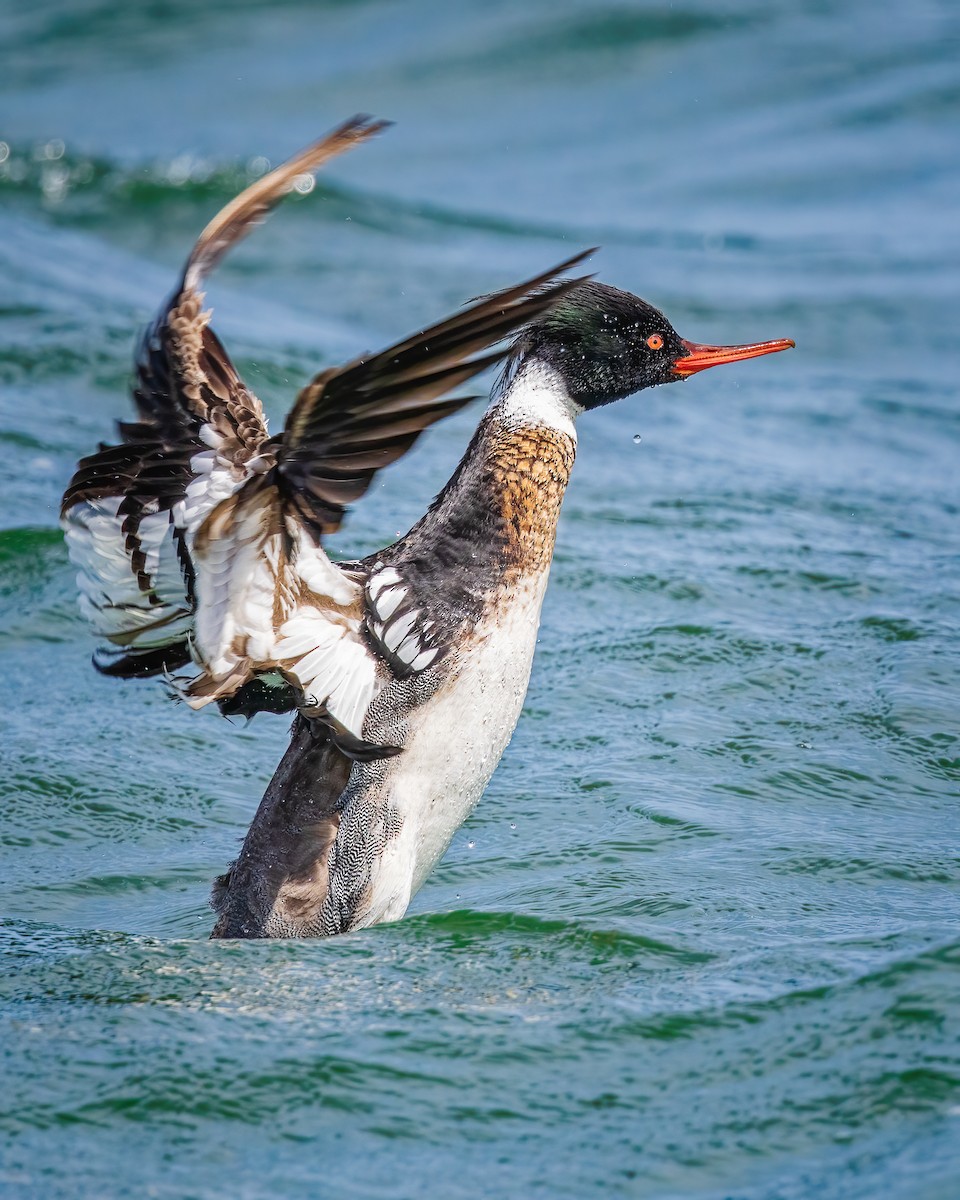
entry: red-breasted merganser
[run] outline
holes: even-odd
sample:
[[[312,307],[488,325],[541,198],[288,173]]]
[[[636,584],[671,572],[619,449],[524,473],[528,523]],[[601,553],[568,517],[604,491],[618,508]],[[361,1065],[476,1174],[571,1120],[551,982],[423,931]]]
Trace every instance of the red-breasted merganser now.
[[[658,310],[634,296],[584,277],[561,278],[585,253],[529,281],[486,297],[386,350],[320,373],[301,391],[281,433],[270,437],[260,402],[243,383],[210,325],[200,289],[211,268],[308,172],[379,131],[384,123],[356,117],[241,193],[202,232],[176,288],[140,340],[133,393],[138,419],[119,424],[120,441],[82,460],[64,496],[62,518],[85,612],[103,643],[93,658],[100,672],[123,677],[168,674],[192,662],[200,671],[181,691],[195,709],[215,700],[224,714],[296,711],[291,742],[261,802],[236,863],[214,885],[215,937],[327,936],[399,918],[483,792],[513,731],[526,693],[561,503],[574,461],[577,416],[650,386],[682,379],[711,366],[784,350],[790,339],[716,348],[685,341]],[[396,543],[360,561],[333,563],[321,546],[379,470],[404,455],[427,426],[460,409],[470,398],[448,398],[449,391],[500,360],[506,362],[489,407],[458,467],[424,517]]]

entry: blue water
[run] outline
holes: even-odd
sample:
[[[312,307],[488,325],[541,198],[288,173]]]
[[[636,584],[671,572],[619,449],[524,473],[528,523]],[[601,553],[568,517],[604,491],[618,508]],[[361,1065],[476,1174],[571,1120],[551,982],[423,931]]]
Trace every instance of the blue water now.
[[[119,5],[93,0],[0,5],[0,660],[3,682],[0,1191],[4,1197],[577,1198],[946,1200],[960,1194],[960,525],[958,362],[960,10],[947,0],[681,3],[165,2]],[[158,683],[120,683],[94,675],[55,512],[72,467],[125,413],[132,343],[204,222],[251,177],[357,110],[396,120],[389,134],[335,164],[310,195],[293,199],[231,259],[209,289],[219,331],[276,422],[308,375],[593,244],[599,276],[663,306],[684,337],[720,343],[792,336],[798,349],[649,392],[584,418],[525,716],[488,793],[402,922],[322,943],[209,944],[208,884],[233,855],[287,738],[284,717],[239,727],[171,705]],[[481,410],[476,405],[436,429],[358,505],[336,547],[344,557],[367,552],[409,526],[452,469]]]

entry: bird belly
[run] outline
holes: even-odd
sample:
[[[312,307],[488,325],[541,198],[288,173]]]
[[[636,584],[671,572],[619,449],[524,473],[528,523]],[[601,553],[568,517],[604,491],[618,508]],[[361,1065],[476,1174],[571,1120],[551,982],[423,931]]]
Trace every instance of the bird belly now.
[[[422,705],[410,712],[403,753],[394,760],[382,786],[391,810],[397,815],[399,828],[372,867],[368,892],[369,906],[359,924],[368,925],[400,917],[482,795],[515,728],[527,690],[547,577],[547,570],[523,579],[501,596],[478,623],[459,653],[459,661],[446,682]]]

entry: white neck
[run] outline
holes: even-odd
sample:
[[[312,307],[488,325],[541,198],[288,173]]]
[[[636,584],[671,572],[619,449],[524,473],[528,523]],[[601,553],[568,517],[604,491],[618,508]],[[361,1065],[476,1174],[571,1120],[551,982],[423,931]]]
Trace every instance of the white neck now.
[[[576,441],[574,421],[584,410],[572,400],[562,379],[557,372],[539,359],[519,359],[514,369],[506,374],[501,384],[495,391],[489,412],[504,424],[511,427],[546,426],[564,432]]]

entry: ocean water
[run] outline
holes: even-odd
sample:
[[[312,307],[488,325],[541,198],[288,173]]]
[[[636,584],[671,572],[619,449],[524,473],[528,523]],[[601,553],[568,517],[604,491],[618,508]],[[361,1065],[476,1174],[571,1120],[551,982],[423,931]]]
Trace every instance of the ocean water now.
[[[958,402],[960,10],[946,0],[728,0],[407,2],[3,0],[0,6],[0,660],[3,684],[0,820],[0,1194],[6,1197],[562,1198],[944,1200],[960,1195],[960,406]],[[402,922],[323,943],[209,944],[208,885],[233,855],[286,741],[286,719],[262,717],[245,727],[174,706],[157,683],[119,683],[94,674],[56,513],[71,467],[125,414],[132,339],[166,291],[196,232],[249,178],[357,110],[395,119],[395,129],[332,166],[309,195],[293,197],[224,267],[209,290],[218,329],[276,423],[307,376],[593,244],[598,276],[661,305],[686,338],[720,343],[793,336],[797,350],[642,394],[584,419],[524,719],[485,797]],[[359,504],[334,549],[347,558],[383,544],[412,523],[452,469],[482,408],[477,403],[434,431]]]

